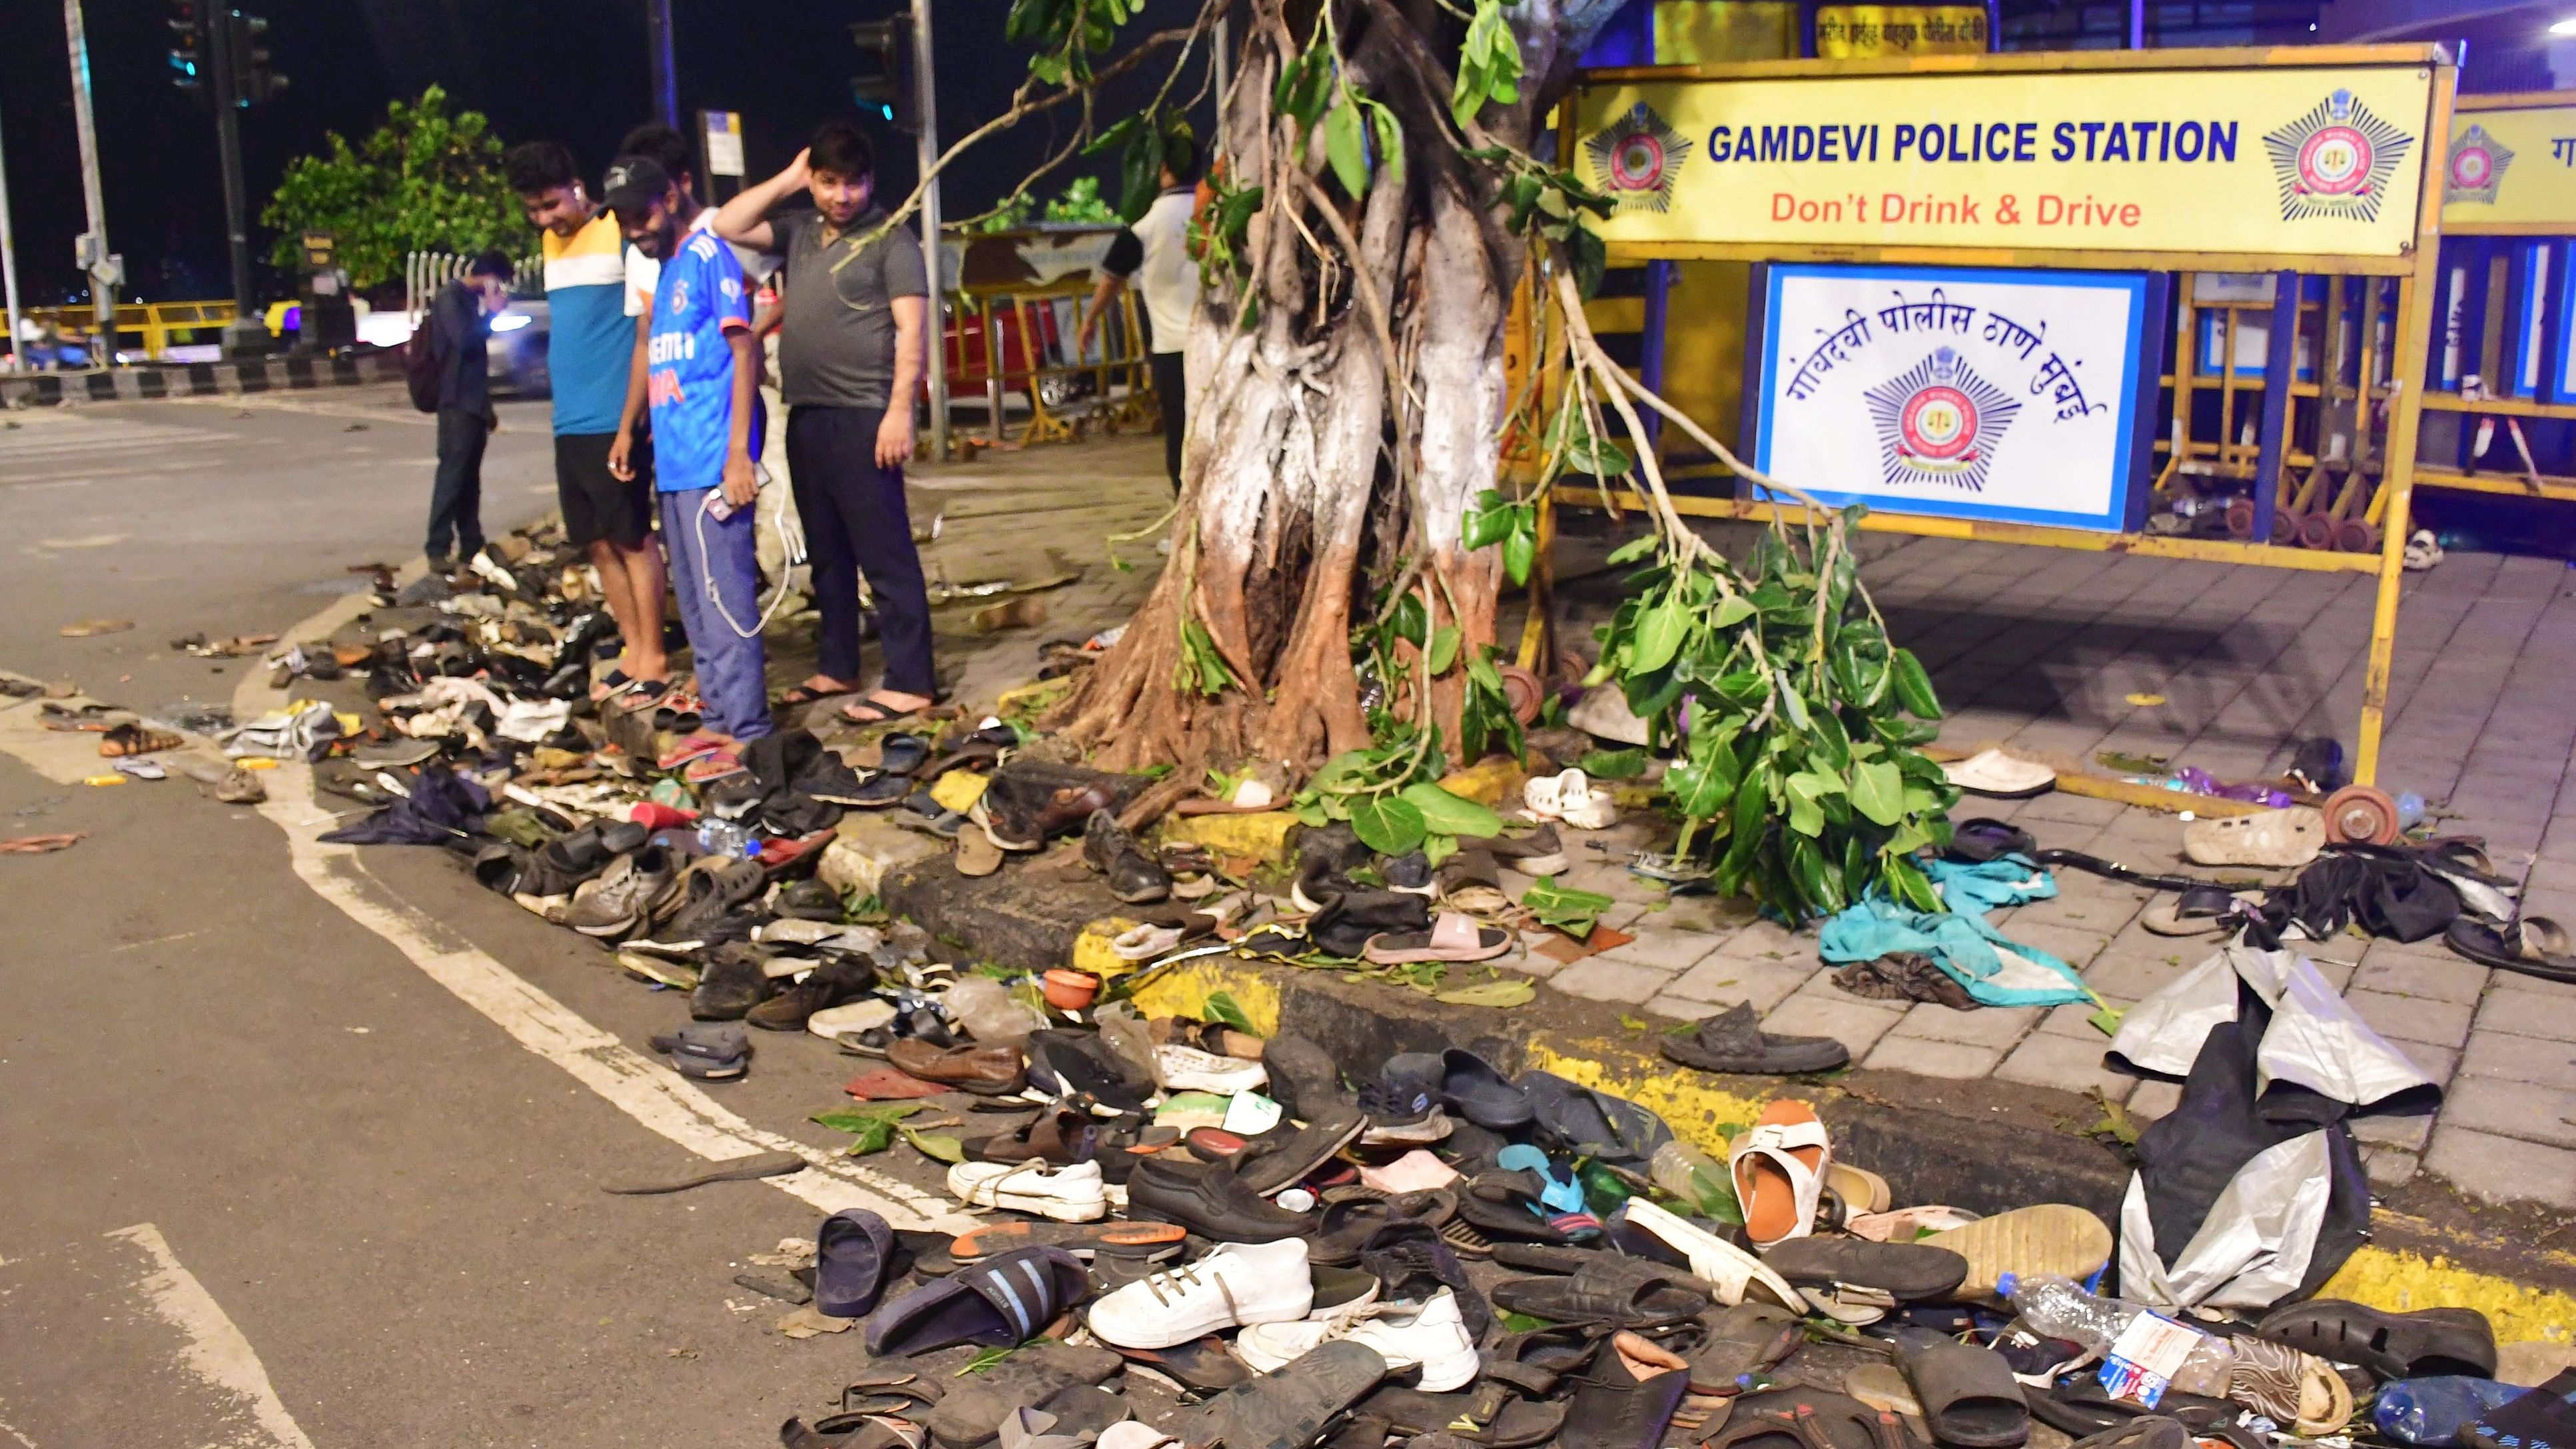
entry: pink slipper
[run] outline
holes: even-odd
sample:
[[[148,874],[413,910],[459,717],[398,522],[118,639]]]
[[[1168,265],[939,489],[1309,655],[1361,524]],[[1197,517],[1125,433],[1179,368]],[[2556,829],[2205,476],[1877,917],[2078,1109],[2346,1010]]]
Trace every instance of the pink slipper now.
[[[1512,934],[1498,928],[1480,926],[1473,918],[1457,912],[1442,912],[1429,932],[1387,932],[1369,938],[1362,955],[1377,964],[1403,964],[1417,962],[1476,962],[1500,956],[1509,949]]]

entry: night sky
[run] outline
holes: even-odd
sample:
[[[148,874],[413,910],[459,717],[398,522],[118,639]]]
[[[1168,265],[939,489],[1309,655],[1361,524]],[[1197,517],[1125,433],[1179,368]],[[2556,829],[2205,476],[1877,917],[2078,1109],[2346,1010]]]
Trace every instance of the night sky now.
[[[243,112],[241,129],[254,219],[290,158],[319,148],[330,129],[356,140],[380,121],[386,103],[439,83],[457,106],[483,111],[505,143],[550,136],[569,144],[594,182],[626,128],[651,117],[643,0],[242,0],[241,9],[270,19],[269,49],[291,85],[281,98]],[[164,0],[84,0],[110,244],[128,260],[128,298],[218,297],[226,292],[221,191],[212,113],[170,85]],[[852,112],[847,79],[860,68],[845,26],[903,10],[900,0],[808,0],[754,7],[729,0],[674,0],[679,99],[685,130],[696,108],[742,111],[753,180],[784,164],[820,121]],[[0,119],[23,299],[31,306],[86,295],[72,259],[73,239],[85,224],[60,0],[9,0],[0,16]],[[1027,60],[1001,39],[1007,0],[936,0],[940,126],[950,139],[1005,108]],[[952,218],[991,204],[1047,149],[1050,120],[1071,106],[990,140],[949,168],[944,196]],[[913,139],[868,119],[882,152],[881,187],[900,196],[914,181]],[[1151,0],[1130,33],[1187,24],[1198,8],[1192,0]],[[1101,108],[1105,120],[1143,102],[1155,82],[1134,74]],[[1046,183],[1049,196],[1084,163],[1076,161]],[[1089,168],[1107,179],[1114,156],[1101,156]],[[1193,60],[1186,89],[1195,92],[1202,61]]]

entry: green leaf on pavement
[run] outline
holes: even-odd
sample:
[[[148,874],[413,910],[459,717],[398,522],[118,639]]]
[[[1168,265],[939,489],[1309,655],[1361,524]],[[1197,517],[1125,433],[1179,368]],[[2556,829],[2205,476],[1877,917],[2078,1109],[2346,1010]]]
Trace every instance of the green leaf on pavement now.
[[[1462,837],[1485,839],[1500,834],[1504,823],[1496,813],[1480,803],[1452,794],[1435,783],[1423,781],[1407,787],[1396,797],[1418,811],[1426,831]]]
[[[1423,814],[1416,806],[1401,798],[1379,796],[1356,801],[1351,809],[1351,825],[1363,842],[1380,854],[1401,856],[1420,846],[1428,830]]]
[[[1203,1019],[1219,1023],[1233,1030],[1249,1035],[1259,1034],[1239,1004],[1228,992],[1219,991],[1208,994],[1202,1006]]]
[[[1532,983],[1526,978],[1514,977],[1484,982],[1469,986],[1433,992],[1433,1000],[1445,1003],[1506,1008],[1524,1005],[1534,999],[1535,993]]]

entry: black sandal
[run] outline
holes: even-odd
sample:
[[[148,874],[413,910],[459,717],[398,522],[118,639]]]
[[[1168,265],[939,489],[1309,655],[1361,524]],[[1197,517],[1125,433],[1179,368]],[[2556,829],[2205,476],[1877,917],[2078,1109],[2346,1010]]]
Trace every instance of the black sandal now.
[[[800,683],[781,693],[773,703],[773,708],[789,708],[800,707],[859,693],[857,688],[818,691]]]
[[[837,713],[843,722],[860,727],[873,727],[923,715],[930,706],[926,704],[898,710],[880,702],[870,695],[840,709]],[[873,711],[873,717],[861,718],[852,712],[861,709]]]

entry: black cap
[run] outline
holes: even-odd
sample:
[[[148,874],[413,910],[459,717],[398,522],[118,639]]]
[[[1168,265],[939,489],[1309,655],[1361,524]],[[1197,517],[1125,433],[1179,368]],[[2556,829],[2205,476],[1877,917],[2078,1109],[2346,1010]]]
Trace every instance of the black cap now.
[[[652,158],[638,155],[621,156],[611,163],[603,179],[602,196],[606,205],[624,221],[641,220],[654,203],[665,198],[672,182],[663,166]]]

